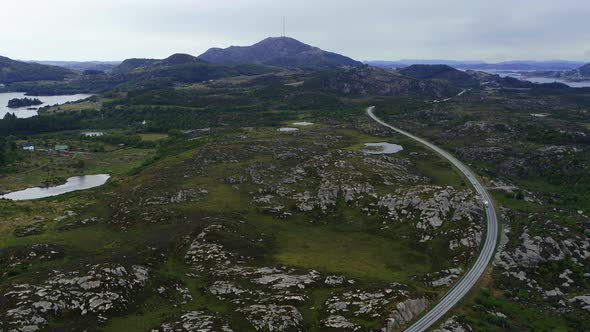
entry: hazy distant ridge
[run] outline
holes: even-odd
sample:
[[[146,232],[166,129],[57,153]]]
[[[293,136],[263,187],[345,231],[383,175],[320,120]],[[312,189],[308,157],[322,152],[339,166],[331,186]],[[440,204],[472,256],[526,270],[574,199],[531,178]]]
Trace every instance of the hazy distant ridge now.
[[[565,60],[537,61],[530,61],[526,60],[520,61],[508,61],[496,63],[488,63],[481,61],[468,61],[446,60],[401,60],[397,61],[366,61],[363,63],[383,68],[401,68],[416,64],[440,64],[452,66],[453,68],[480,70],[571,70],[576,69],[585,64],[584,62],[571,61]]]

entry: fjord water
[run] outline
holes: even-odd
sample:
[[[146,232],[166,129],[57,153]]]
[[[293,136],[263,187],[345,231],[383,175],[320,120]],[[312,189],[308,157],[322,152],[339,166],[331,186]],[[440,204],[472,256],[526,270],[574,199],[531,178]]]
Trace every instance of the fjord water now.
[[[8,93],[0,93],[0,119],[4,117],[6,113],[14,113],[19,118],[28,118],[37,115],[37,110],[26,109],[30,107],[14,108],[9,108],[7,107],[9,100],[16,98],[36,98],[42,101],[42,105],[33,106],[33,108],[40,108],[46,106],[48,106],[81,100],[89,97],[93,95],[87,94],[64,95],[48,96],[26,96],[25,93],[15,92]]]
[[[0,198],[16,201],[25,200],[30,200],[43,198],[60,195],[65,193],[88,189],[100,186],[106,183],[111,176],[108,174],[98,174],[96,175],[89,175],[73,177],[68,178],[66,183],[62,185],[46,188],[34,187],[0,196]]]
[[[563,79],[544,77],[529,77],[525,76],[519,71],[495,70],[482,70],[486,72],[493,74],[497,74],[502,77],[512,77],[521,80],[529,81],[533,83],[543,84],[544,83],[552,83],[556,82],[565,84],[571,87],[576,88],[590,87],[590,81],[586,81],[576,82],[561,80]]]

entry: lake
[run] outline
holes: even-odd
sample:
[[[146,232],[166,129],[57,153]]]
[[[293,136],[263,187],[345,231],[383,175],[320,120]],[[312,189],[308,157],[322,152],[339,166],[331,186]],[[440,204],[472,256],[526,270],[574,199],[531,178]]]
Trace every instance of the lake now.
[[[34,108],[39,108],[50,105],[63,104],[84,99],[93,95],[89,94],[62,95],[52,96],[26,96],[25,93],[17,92],[11,92],[9,93],[0,93],[0,119],[4,117],[6,113],[14,113],[19,118],[26,118],[34,116],[38,114],[36,109],[34,110],[28,110],[29,107],[17,108],[9,108],[7,107],[9,99],[18,98],[36,98],[42,101],[43,105],[30,106]]]
[[[89,175],[73,177],[68,178],[66,183],[62,185],[46,188],[34,187],[0,196],[2,198],[15,201],[39,199],[63,194],[75,191],[88,189],[100,186],[106,183],[111,176],[107,174],[98,174],[96,175]]]

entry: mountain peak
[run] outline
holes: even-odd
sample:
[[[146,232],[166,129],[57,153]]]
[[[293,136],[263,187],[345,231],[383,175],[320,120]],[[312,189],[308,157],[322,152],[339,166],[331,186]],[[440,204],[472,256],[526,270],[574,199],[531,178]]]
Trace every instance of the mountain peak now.
[[[277,47],[294,48],[292,47],[309,50],[313,48],[313,47],[290,37],[286,37],[268,37],[252,46],[264,46]]]
[[[171,65],[185,64],[188,63],[203,62],[203,61],[191,55],[187,54],[180,53],[176,53],[163,60],[166,64]]]
[[[344,56],[334,53],[324,51],[316,47],[311,46],[289,37],[270,37],[250,46],[231,46],[225,49],[213,48],[199,56],[199,58],[209,62],[227,64],[239,64],[250,63],[284,67],[312,69],[334,68],[345,66],[359,66],[363,64]]]

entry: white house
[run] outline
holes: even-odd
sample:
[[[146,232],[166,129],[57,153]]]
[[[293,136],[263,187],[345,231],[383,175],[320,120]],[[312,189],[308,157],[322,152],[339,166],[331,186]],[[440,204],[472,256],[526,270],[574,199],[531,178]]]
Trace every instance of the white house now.
[[[23,150],[30,151],[30,152],[35,151],[35,146],[30,144],[26,144],[22,146]]]

